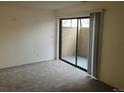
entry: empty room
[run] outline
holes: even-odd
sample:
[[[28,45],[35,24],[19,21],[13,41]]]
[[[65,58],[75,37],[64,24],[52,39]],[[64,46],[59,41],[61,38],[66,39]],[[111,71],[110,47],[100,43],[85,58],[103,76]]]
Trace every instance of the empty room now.
[[[117,92],[124,91],[124,35],[124,1],[0,1],[0,92],[113,92]]]

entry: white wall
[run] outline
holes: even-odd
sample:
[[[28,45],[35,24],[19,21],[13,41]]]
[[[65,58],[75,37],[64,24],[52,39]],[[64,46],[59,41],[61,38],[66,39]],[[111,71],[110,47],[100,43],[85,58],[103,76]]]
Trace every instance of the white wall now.
[[[121,89],[124,89],[124,17],[124,2],[87,2],[81,5],[65,8],[62,9],[57,12],[58,16],[58,18],[67,17],[83,16],[88,14],[90,10],[91,11],[102,9],[105,9],[104,17],[103,32],[102,52],[100,69],[98,75],[99,73],[99,78],[100,80],[105,82],[111,85]]]
[[[55,16],[53,11],[39,9],[23,7],[11,6],[4,5],[0,5],[0,68],[8,67],[13,66],[25,64],[29,63],[42,61],[54,59],[55,57]]]

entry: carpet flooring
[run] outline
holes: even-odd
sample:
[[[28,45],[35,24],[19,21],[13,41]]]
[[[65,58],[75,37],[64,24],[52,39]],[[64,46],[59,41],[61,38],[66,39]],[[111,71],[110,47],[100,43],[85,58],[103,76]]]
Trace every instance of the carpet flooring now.
[[[84,57],[78,56],[77,57],[77,66],[78,66],[87,70],[88,64],[88,59]],[[69,62],[70,63],[74,64],[75,66],[76,62],[76,57],[74,56],[65,56],[67,57],[63,57],[61,58]]]
[[[85,72],[66,63],[59,60],[54,60],[52,61],[47,61],[29,64],[20,66],[7,68],[3,69],[0,70],[0,91],[5,92],[39,92],[37,91],[44,92],[62,92],[62,91],[66,92],[70,91],[74,92],[83,91],[113,91],[113,87],[110,86],[95,79],[94,79],[91,77]]]

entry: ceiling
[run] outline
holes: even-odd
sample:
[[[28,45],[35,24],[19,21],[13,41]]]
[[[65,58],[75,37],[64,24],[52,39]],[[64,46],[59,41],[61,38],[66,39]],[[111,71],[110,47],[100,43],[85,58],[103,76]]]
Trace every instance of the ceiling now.
[[[70,6],[80,4],[84,2],[78,1],[0,1],[0,6],[1,4],[8,5],[14,5],[19,6],[30,7],[37,8],[48,9],[55,10],[60,9],[65,7],[69,7]]]

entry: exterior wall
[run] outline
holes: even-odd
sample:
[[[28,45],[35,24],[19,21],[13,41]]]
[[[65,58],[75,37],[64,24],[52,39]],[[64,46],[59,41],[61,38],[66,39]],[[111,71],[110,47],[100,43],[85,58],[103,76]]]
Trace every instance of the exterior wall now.
[[[62,57],[69,56],[75,56],[76,54],[76,38],[77,28],[65,27],[63,27],[62,30]]]
[[[78,55],[83,57],[87,57],[88,55],[88,49],[89,35],[89,28],[81,28],[79,34],[78,48]]]
[[[63,27],[62,30],[62,57],[69,56],[75,56],[76,54],[76,40],[77,28],[73,27]],[[79,32],[78,45],[78,56],[87,57],[88,49],[88,37],[89,29],[87,28],[81,28]]]

